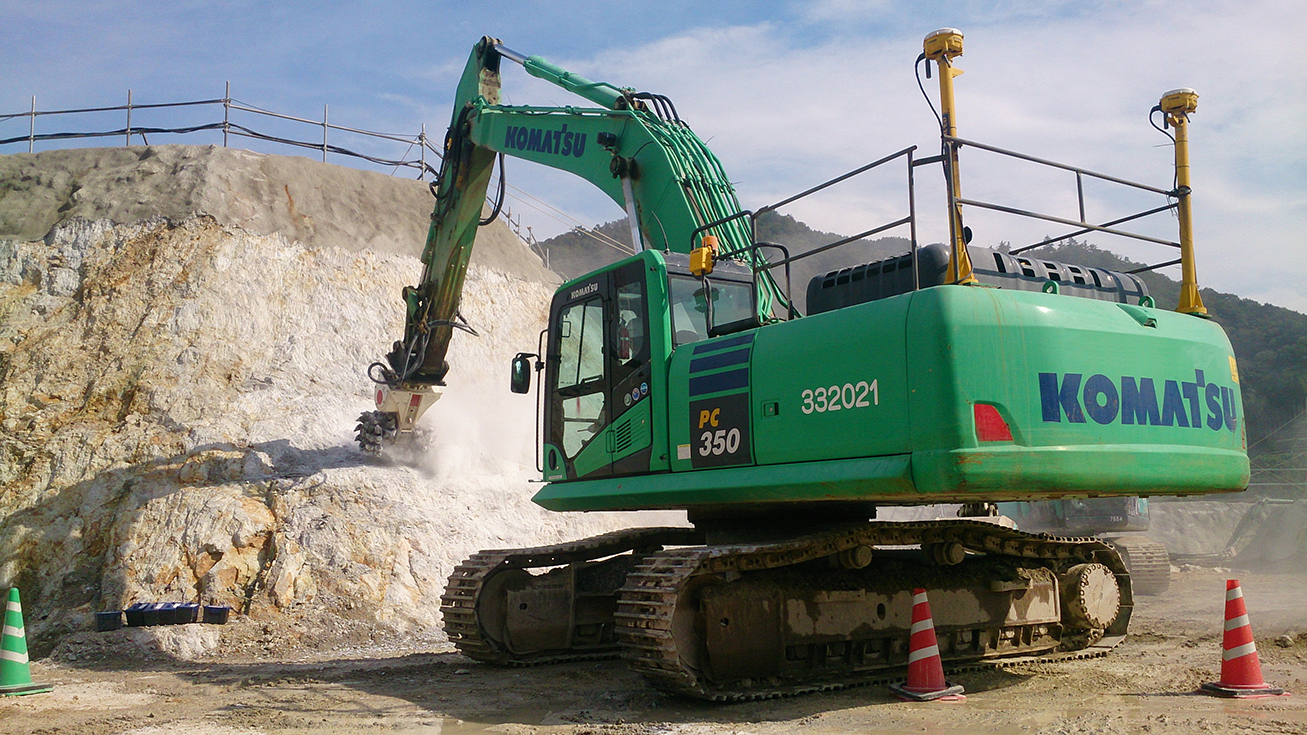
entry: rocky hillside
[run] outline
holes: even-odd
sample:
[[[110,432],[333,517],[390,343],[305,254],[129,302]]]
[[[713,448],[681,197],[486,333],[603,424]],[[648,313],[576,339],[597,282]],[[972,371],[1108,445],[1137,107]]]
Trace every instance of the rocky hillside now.
[[[507,390],[507,364],[514,352],[534,347],[555,278],[500,224],[481,230],[462,311],[483,336],[454,338],[449,391],[426,421],[431,431],[406,451],[377,461],[359,454],[352,441],[354,418],[372,405],[364,369],[402,332],[399,289],[416,278],[431,203],[424,184],[310,161],[217,148],[162,146],[0,155],[0,585],[20,587],[27,612],[28,643],[39,655],[91,622],[91,613],[143,601],[182,599],[233,605],[244,625],[257,620],[265,646],[332,646],[350,642],[439,639],[438,599],[453,564],[475,549],[556,541],[631,523],[631,518],[550,515],[530,504],[534,405]]]

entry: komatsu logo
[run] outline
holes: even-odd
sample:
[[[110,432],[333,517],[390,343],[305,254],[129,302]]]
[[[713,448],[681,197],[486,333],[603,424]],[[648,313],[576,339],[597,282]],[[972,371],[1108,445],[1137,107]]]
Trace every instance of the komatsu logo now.
[[[569,295],[569,300],[572,300],[597,292],[599,284],[595,282],[573,290]]]
[[[1234,388],[1205,381],[1203,370],[1195,370],[1195,381],[1163,380],[1159,402],[1156,380],[1150,377],[1121,376],[1119,384],[1103,374],[1094,374],[1085,379],[1082,373],[1066,373],[1059,378],[1057,373],[1038,373],[1043,421],[1050,422],[1086,423],[1086,417],[1099,424],[1120,423],[1126,425],[1172,426],[1235,431],[1238,424],[1238,410]]]
[[[546,130],[521,126],[507,126],[504,146],[508,149],[548,153],[566,156],[582,157],[586,146],[587,133],[568,132],[568,127],[565,123],[560,130]]]

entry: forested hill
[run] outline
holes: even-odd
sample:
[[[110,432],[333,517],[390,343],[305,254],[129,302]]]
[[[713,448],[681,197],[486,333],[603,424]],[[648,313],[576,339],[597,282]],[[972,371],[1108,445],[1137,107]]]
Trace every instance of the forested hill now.
[[[1226,329],[1237,356],[1246,415],[1250,455],[1268,462],[1270,455],[1292,455],[1297,432],[1279,430],[1304,412],[1307,401],[1307,314],[1204,288],[1200,294],[1211,316]],[[624,219],[598,226],[597,231],[622,243],[624,251],[605,244],[585,233],[573,231],[540,243],[542,255],[547,250],[549,267],[564,277],[575,277],[630,254],[630,233]],[[792,274],[794,295],[802,313],[808,280],[817,274],[906,252],[910,246],[906,239],[893,237],[854,243],[795,263]],[[770,213],[758,219],[757,240],[784,243],[794,255],[840,239],[841,235],[817,231],[789,216]],[[1122,271],[1144,266],[1083,241],[1071,239],[1029,252],[1050,260]],[[1159,308],[1173,309],[1178,300],[1179,282],[1156,272],[1141,274]],[[1261,439],[1274,433],[1268,442]]]

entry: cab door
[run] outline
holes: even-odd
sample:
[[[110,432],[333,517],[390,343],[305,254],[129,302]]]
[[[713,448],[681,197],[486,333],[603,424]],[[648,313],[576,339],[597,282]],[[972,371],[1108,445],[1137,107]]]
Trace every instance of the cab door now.
[[[592,276],[556,295],[551,311],[546,383],[548,394],[545,411],[546,441],[544,449],[545,480],[591,479],[616,474],[634,474],[648,471],[652,445],[651,350],[648,328],[647,293],[643,263],[638,260]]]
[[[651,342],[647,301],[647,269],[642,259],[629,262],[611,271],[610,282],[613,311],[610,332],[613,347],[609,352],[609,372],[613,387],[610,399],[613,418],[607,443],[612,453],[613,475],[643,474],[650,471],[653,433]]]
[[[544,454],[546,479],[554,480],[599,477],[611,474],[612,452],[605,434],[611,415],[611,381],[609,359],[609,335],[613,309],[607,274],[598,274],[556,296],[551,315],[546,382],[549,393],[546,409],[547,440]]]

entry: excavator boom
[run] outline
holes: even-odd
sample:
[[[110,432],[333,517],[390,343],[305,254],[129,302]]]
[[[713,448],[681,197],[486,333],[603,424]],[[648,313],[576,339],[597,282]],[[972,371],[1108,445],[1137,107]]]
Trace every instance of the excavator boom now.
[[[534,56],[526,58],[487,36],[474,47],[458,89],[436,193],[432,223],[422,257],[424,269],[419,285],[406,295],[410,308],[405,344],[426,346],[419,354],[404,354],[402,365],[390,365],[402,382],[441,384],[447,367],[445,360],[475,238],[496,158],[514,157],[566,171],[591,182],[629,214],[635,247],[687,253],[695,246],[695,237],[710,233],[744,251],[753,241],[745,222],[736,218],[702,231],[701,226],[736,215],[741,210],[735,192],[716,157],[677,115],[667,98],[586,80]],[[499,104],[500,64],[505,58],[522,64],[527,71],[604,107],[600,108],[506,106]],[[760,307],[769,311],[770,301]]]
[[[446,359],[453,332],[458,328],[476,334],[459,316],[459,306],[478,226],[490,223],[503,200],[503,158],[514,157],[573,173],[595,185],[626,211],[636,247],[686,253],[712,237],[751,263],[764,262],[753,246],[750,221],[742,217],[737,197],[718,159],[686,125],[666,97],[587,80],[535,56],[528,57],[506,48],[496,39],[485,37],[474,46],[458,86],[440,172],[432,187],[436,200],[422,257],[423,271],[417,286],[405,288],[406,320],[404,337],[368,373],[377,384],[376,411],[361,415],[357,437],[364,451],[376,452],[398,434],[412,430],[423,413],[439,397],[449,366]],[[527,72],[601,106],[597,108],[505,106],[500,104],[500,67],[504,58],[522,65]],[[769,320],[773,306],[784,302],[779,287],[765,270],[758,278],[760,286],[756,307],[762,321]],[[490,219],[480,219],[496,160],[500,163],[500,192]]]

